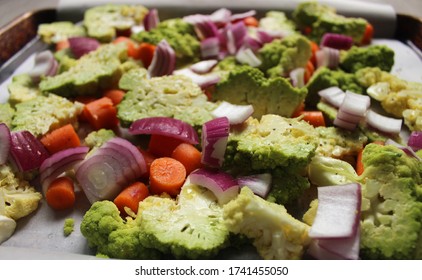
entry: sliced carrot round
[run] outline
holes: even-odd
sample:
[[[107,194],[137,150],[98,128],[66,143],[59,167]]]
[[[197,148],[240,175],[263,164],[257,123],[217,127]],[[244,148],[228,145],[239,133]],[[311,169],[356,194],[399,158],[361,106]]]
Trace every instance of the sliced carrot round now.
[[[177,160],[169,157],[156,158],[158,159],[153,161],[150,167],[150,189],[151,193],[156,194],[166,193],[172,196],[175,196],[180,193],[180,190],[185,180],[186,176],[186,170],[183,164]]]

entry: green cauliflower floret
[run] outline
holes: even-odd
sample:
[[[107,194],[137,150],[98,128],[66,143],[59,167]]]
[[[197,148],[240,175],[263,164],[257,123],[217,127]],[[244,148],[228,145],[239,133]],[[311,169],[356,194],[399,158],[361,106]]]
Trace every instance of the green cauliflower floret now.
[[[334,8],[312,1],[314,2],[308,2],[300,3],[294,11],[292,15],[294,20],[301,30],[305,30],[310,27],[311,31],[308,35],[311,39],[317,42],[321,39],[322,35],[326,33],[334,33],[347,35],[353,38],[354,43],[359,44],[364,36],[367,24],[368,24],[367,20],[360,18],[346,17],[337,13]]]
[[[11,125],[15,111],[12,106],[8,103],[0,103],[0,123],[4,123],[5,124],[9,127],[11,127]]]
[[[296,26],[294,22],[289,19],[288,18],[284,12],[280,11],[270,11],[265,14],[265,17],[262,17],[259,21],[259,27],[265,30],[276,31],[282,32],[283,35],[286,36],[296,33]]]
[[[3,209],[4,215],[16,220],[26,216],[30,214],[36,210],[42,197],[41,193],[37,192],[35,188],[32,186],[27,181],[15,174],[11,166],[5,164],[0,166],[0,200],[5,204],[0,206],[0,210]]]
[[[325,67],[319,67],[314,73],[309,81],[306,85],[308,92],[305,102],[306,102],[307,106],[314,107],[320,100],[320,96],[318,95],[318,91],[331,87],[336,86],[340,88],[344,91],[348,90],[356,93],[360,94],[364,93],[365,87],[360,84],[356,75],[351,73],[347,73],[341,70],[331,70]]]
[[[90,132],[86,137],[85,136],[84,142],[89,148],[99,147],[106,142],[112,138],[116,136],[116,135],[113,130],[107,129],[101,129],[99,130]]]
[[[350,156],[356,156],[360,150],[362,150],[364,146],[368,140],[367,136],[363,134],[360,130],[356,130],[352,131],[346,130],[336,127],[327,127],[321,126],[315,128],[318,134],[319,145],[318,146],[316,152],[319,155],[327,156],[337,158],[344,158]]]
[[[158,258],[160,255],[156,250],[143,247],[140,240],[145,238],[137,221],[129,217],[125,220],[121,217],[117,206],[111,201],[105,200],[93,203],[90,208],[83,217],[80,227],[81,233],[87,240],[89,246],[97,251],[97,254],[106,255],[107,257],[121,259],[143,259]]]
[[[67,71],[78,63],[76,58],[74,56],[70,48],[64,48],[64,49],[54,52],[54,56],[57,61],[59,65],[58,72],[59,74]]]
[[[390,72],[394,64],[394,51],[387,46],[383,45],[375,45],[371,46],[365,47],[360,47],[354,46],[349,50],[340,52],[340,60],[339,67],[345,71],[350,73],[354,73],[359,70],[368,67],[377,67],[384,71]]]
[[[103,42],[109,42],[114,38],[115,38],[118,31],[125,31],[129,29],[133,26],[142,24],[144,18],[148,11],[148,9],[141,5],[128,5],[109,4],[92,7],[86,10],[84,15],[84,19],[83,23],[87,30],[88,36],[95,38]]]
[[[267,259],[301,259],[305,247],[309,244],[310,240],[308,233],[310,227],[301,221],[297,220],[288,213],[284,206],[269,202],[257,196],[247,187],[243,187],[238,196],[223,207],[224,211],[224,221],[230,231],[236,234],[241,234],[253,240],[253,244],[262,258]]]
[[[364,168],[362,192],[363,198],[362,204],[361,241],[361,257],[365,259],[414,259],[418,245],[418,241],[422,228],[422,162],[407,155],[401,150],[393,146],[386,146],[370,144],[364,148],[362,160]]]
[[[186,64],[199,60],[200,56],[200,43],[198,38],[192,33],[192,28],[189,23],[185,23],[179,19],[179,21],[171,20],[170,22],[166,21],[161,22],[157,27],[148,31],[143,31],[132,35],[132,39],[133,39],[139,42],[144,42],[156,45],[161,41],[165,39],[174,50],[176,55],[176,66],[181,67]]]
[[[143,241],[142,245],[148,248],[157,249],[165,254],[171,254],[176,258],[180,259],[184,258],[195,259],[211,258],[228,245],[229,236],[229,232],[223,220],[223,209],[219,204],[214,194],[210,191],[202,187],[188,183],[186,183],[182,188],[181,192],[176,200],[165,197],[150,196],[141,202],[139,207],[137,219],[140,224],[141,230],[146,237]]]
[[[287,79],[281,77],[273,78],[265,78],[264,73],[258,69],[247,65],[243,65],[237,67],[233,70],[217,84],[215,90],[212,95],[214,101],[223,100],[233,104],[242,105],[252,104],[254,108],[253,116],[259,118],[266,114],[277,114],[289,118],[294,111],[305,99],[307,92],[305,88],[294,88]]]
[[[268,173],[272,174],[272,184],[268,199],[281,204],[291,202],[298,198],[309,186],[309,182],[303,175],[303,171],[314,155],[317,147],[317,133],[313,127],[306,122],[298,119],[284,118],[277,115],[263,115],[260,121],[256,119],[250,118],[240,127],[233,128],[229,136],[223,163],[223,168],[237,175]]]
[[[173,29],[179,33],[184,34],[189,34],[193,36],[196,36],[194,25],[185,21],[181,18],[170,18],[172,19],[167,19],[163,21],[162,21],[158,24],[157,28],[161,29]]]
[[[49,92],[66,97],[73,97],[81,95],[99,96],[105,90],[116,86],[122,74],[122,63],[126,61],[127,57],[127,50],[125,44],[108,44],[100,47],[96,50],[89,53],[81,57],[74,66],[63,72],[55,76],[44,77],[38,86],[42,92]]]
[[[75,126],[77,125],[77,120],[78,116],[83,109],[83,104],[76,102],[72,102],[62,97],[50,93],[48,96],[40,95],[31,100],[20,103],[16,105],[16,112],[13,119],[11,128],[13,131],[24,130],[31,132],[34,136],[39,137],[57,128],[69,123]]]
[[[274,77],[286,76],[293,69],[301,67],[305,67],[311,56],[312,55],[310,41],[305,37],[299,34],[294,34],[281,39],[276,39],[271,42],[264,45],[258,52],[258,56],[262,62],[259,68],[270,77]]]
[[[212,119],[211,113],[218,105],[208,101],[206,96],[202,91],[200,87],[189,78],[181,75],[177,76],[170,76],[156,77],[149,79],[144,78],[145,72],[141,70],[131,70],[121,78],[123,85],[120,87],[131,88],[125,95],[118,107],[118,117],[122,126],[127,127],[134,121],[141,118],[160,116],[172,117],[181,120],[190,124],[196,128],[202,127],[202,124]]]
[[[30,100],[41,94],[37,86],[33,81],[31,77],[27,74],[14,75],[11,82],[8,86],[9,96],[8,102],[13,106],[14,106],[18,103]]]
[[[359,177],[350,164],[341,160],[318,156],[313,159],[308,169],[308,175],[312,183],[319,186],[343,184],[353,182],[361,183],[362,188],[362,199],[360,233],[360,257],[364,259],[411,259],[420,258],[420,236],[422,229],[422,162],[414,157],[409,156],[403,151],[395,146],[389,145],[367,144],[363,151],[362,162],[365,170]]]
[[[40,24],[38,27],[37,34],[41,37],[42,41],[48,44],[53,44],[67,39],[71,37],[79,37],[86,36],[86,33],[84,27],[67,21],[59,21],[57,22]]]
[[[64,220],[63,233],[66,237],[70,235],[74,230],[74,228],[75,220],[72,218],[68,218]]]

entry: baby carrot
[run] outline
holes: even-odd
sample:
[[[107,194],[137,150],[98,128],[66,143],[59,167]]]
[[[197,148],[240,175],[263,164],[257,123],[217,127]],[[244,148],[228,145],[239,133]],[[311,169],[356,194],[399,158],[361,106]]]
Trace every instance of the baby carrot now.
[[[151,193],[156,194],[166,193],[172,196],[179,194],[181,188],[185,180],[186,176],[186,170],[182,163],[173,158],[167,157],[158,158],[153,161],[150,167],[150,189]]]
[[[126,207],[130,208],[134,213],[137,213],[139,204],[139,202],[146,198],[149,194],[149,191],[146,185],[141,182],[136,182],[121,191],[118,196],[114,199],[114,203],[118,208],[121,214],[125,215],[126,213],[124,209]]]
[[[80,146],[80,140],[75,130],[71,124],[68,124],[56,129],[45,135],[40,139],[41,142],[51,154],[55,153],[62,150],[66,149]]]
[[[189,174],[196,169],[201,167],[202,166],[201,159],[201,153],[196,147],[191,144],[187,143],[181,143],[173,150],[172,155],[171,157],[181,162],[184,166],[186,170],[186,173]]]
[[[106,97],[110,98],[112,101],[114,106],[118,105],[124,97],[125,93],[123,90],[117,89],[111,89],[104,92],[103,96]]]
[[[102,128],[106,128],[110,129],[116,127],[118,123],[117,114],[117,110],[113,103],[111,99],[107,97],[103,97],[91,102],[90,102],[85,105],[83,113],[85,118],[87,119],[90,124],[94,129],[98,130]]]
[[[68,177],[64,176],[65,177],[60,177],[56,179],[51,183],[46,192],[45,197],[47,202],[50,207],[56,210],[62,210],[69,209],[74,206],[75,200],[74,185],[72,180]]]

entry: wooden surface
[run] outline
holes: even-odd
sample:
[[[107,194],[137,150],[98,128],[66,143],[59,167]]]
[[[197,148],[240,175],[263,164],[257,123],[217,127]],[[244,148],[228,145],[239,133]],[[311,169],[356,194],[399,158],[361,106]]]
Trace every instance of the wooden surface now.
[[[55,8],[59,0],[0,0],[0,27],[6,24],[18,16],[28,11],[47,8]],[[422,18],[422,0],[356,0],[358,1],[362,1],[380,3],[386,3],[392,5],[396,11],[398,13],[411,15]]]

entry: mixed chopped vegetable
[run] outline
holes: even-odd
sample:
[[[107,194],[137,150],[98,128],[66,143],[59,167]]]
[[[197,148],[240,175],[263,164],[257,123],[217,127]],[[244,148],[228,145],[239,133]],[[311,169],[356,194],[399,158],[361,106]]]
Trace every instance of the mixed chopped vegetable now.
[[[390,73],[394,63],[394,51],[385,45],[371,45],[373,27],[366,19],[341,16],[333,8],[314,2],[302,2],[290,16],[274,9],[259,19],[253,10],[238,14],[224,8],[209,14],[196,14],[170,19],[160,18],[160,11],[139,5],[105,5],[87,9],[82,24],[59,22],[40,25],[38,33],[48,50],[35,54],[35,66],[27,73],[14,76],[9,86],[9,102],[0,106],[0,243],[12,236],[19,219],[34,212],[43,199],[54,212],[74,209],[76,199],[87,199],[91,205],[77,229],[73,219],[64,219],[64,236],[78,229],[98,256],[122,259],[157,259],[162,258],[195,259],[214,258],[227,247],[241,249],[244,244],[251,244],[262,259],[422,259],[422,84],[403,80]]]

